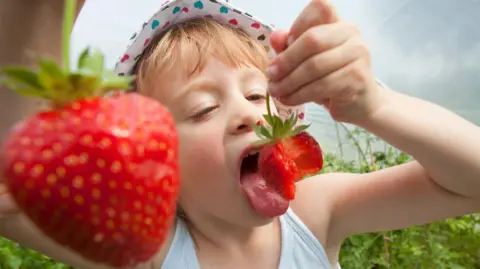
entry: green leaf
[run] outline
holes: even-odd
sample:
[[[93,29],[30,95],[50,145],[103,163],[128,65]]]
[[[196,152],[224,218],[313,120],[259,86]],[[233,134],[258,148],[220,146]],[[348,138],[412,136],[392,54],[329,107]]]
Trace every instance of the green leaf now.
[[[267,123],[271,126],[273,126],[273,117],[269,116],[271,115],[265,114],[263,116]]]
[[[64,72],[63,71],[56,62],[52,59],[45,58],[41,58],[37,60],[37,63],[40,68],[40,73],[42,77],[48,76],[49,77],[53,79],[57,79],[64,78],[66,77]]]
[[[91,72],[96,74],[100,74],[103,72],[104,68],[105,60],[105,56],[100,51],[96,49],[86,48],[81,54],[78,61],[78,69],[81,70],[87,70]]]
[[[40,82],[43,86],[46,92],[47,96],[51,97],[55,96],[55,92],[60,92],[65,89],[65,92],[69,87],[67,77],[63,71],[55,61],[51,59],[45,58],[41,58],[36,61],[40,69],[38,74]]]
[[[26,88],[14,88],[13,90],[17,93],[24,96],[45,98],[49,98],[49,94],[46,92],[41,92],[34,90]]]
[[[3,73],[6,77],[10,79],[10,80],[22,85],[36,90],[43,91],[43,87],[39,79],[39,76],[34,72],[30,70],[26,69],[22,67],[6,67],[2,69],[1,68],[0,73]]]
[[[20,268],[21,264],[22,266],[22,261],[19,257],[11,256],[9,259],[8,264],[9,268],[15,269],[16,268]]]
[[[290,118],[292,121],[292,127],[296,125],[298,122],[298,117],[295,112]]]
[[[294,136],[300,133],[308,128],[309,128],[310,125],[302,125],[297,127],[296,127],[293,132],[293,134]]]
[[[256,141],[251,144],[254,147],[258,147],[262,146],[271,142],[271,141],[266,139],[262,139],[257,141]]]
[[[47,91],[45,91],[38,89],[31,88],[26,85],[22,85],[14,82],[13,81],[3,80],[5,81],[0,81],[0,86],[10,89],[15,92],[21,95],[32,97],[41,98],[48,98],[49,95]]]
[[[283,124],[281,119],[277,116],[275,114],[272,118],[272,124],[273,122],[271,129],[272,127],[272,134],[274,138],[278,137],[280,133],[279,131],[281,127],[282,123]]]
[[[286,131],[287,131],[291,130],[294,125],[293,122],[294,119],[291,117],[287,119],[287,121],[286,119],[284,123]]]
[[[258,137],[263,138],[265,138],[262,133],[260,126],[254,125],[253,127],[254,131]]]
[[[263,125],[260,126],[260,131],[263,136],[269,139],[272,139],[273,138],[270,132],[270,130],[269,130]]]
[[[98,89],[100,84],[100,80],[98,76],[82,74],[82,72],[76,72],[69,75],[69,81],[72,87],[70,88],[72,92],[68,93],[74,98],[80,98],[94,95]]]
[[[129,89],[132,82],[135,78],[134,76],[119,76],[113,73],[114,72],[109,72],[105,74],[104,75],[102,79],[101,85],[101,89],[102,87],[104,93],[108,91],[115,90],[127,90]]]
[[[287,135],[291,133],[292,129],[294,126],[294,118],[291,117],[286,120],[285,121],[284,125],[285,127],[284,134],[288,134]]]
[[[286,136],[289,132],[291,130],[287,128],[287,126],[286,122],[282,122],[284,121],[280,122],[277,128],[277,136],[282,137]]]
[[[271,140],[273,138],[270,132],[267,127],[263,126],[265,125],[259,125],[261,126],[254,125],[253,128],[258,137],[268,140]]]

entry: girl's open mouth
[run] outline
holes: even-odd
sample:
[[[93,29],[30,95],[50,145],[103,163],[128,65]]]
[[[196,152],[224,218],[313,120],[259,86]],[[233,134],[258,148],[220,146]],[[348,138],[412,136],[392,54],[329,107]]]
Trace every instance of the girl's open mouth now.
[[[259,173],[258,164],[259,154],[259,150],[253,150],[246,155],[241,162],[240,169],[240,179],[246,175],[249,174]]]
[[[260,149],[252,149],[241,159],[239,177],[240,185],[248,200],[252,208],[260,215],[266,218],[272,218],[285,213],[289,206],[289,202],[279,194],[277,190],[272,185],[267,183],[261,174],[258,164],[260,155]]]

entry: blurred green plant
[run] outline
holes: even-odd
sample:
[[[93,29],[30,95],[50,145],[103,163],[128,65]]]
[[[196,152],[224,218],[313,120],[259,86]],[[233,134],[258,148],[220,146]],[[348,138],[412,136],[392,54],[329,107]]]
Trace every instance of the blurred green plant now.
[[[8,240],[0,237],[0,269],[73,269],[73,268],[55,261],[42,254],[21,246],[18,244]]]
[[[344,242],[340,254],[340,263],[343,269],[421,269],[480,269],[480,214],[459,217],[411,228],[381,233],[374,233],[351,236]],[[365,173],[405,163],[411,160],[410,156],[392,147],[371,134],[358,128],[350,129],[344,124],[337,123],[338,152],[340,156],[327,154],[325,167],[321,173],[338,171],[347,172]],[[344,143],[339,135],[339,128],[347,132],[347,142],[355,147],[357,154],[357,161],[346,162],[342,155]]]
[[[351,236],[343,244],[340,255],[340,262],[343,269],[464,269],[480,269],[480,215],[468,215],[417,227],[382,233],[374,233]],[[405,163],[411,160],[410,156],[386,144],[376,137],[358,128],[352,130],[341,124],[337,124],[338,144],[338,154],[326,153],[324,168],[321,173],[340,172],[365,173]],[[0,269],[73,269],[68,266],[54,261],[43,255],[0,237]],[[347,144],[353,145],[357,153],[356,160],[346,160],[343,155],[343,147]],[[340,128],[347,132],[346,140],[340,137]]]

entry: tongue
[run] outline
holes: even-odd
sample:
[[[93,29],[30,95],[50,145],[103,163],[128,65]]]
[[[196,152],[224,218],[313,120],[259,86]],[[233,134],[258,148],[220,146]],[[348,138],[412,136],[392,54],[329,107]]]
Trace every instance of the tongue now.
[[[289,204],[288,200],[283,197],[275,188],[269,185],[262,176],[258,173],[247,173],[242,175],[241,180],[241,185],[253,208],[258,214],[266,218],[271,218],[282,215],[287,211]]]

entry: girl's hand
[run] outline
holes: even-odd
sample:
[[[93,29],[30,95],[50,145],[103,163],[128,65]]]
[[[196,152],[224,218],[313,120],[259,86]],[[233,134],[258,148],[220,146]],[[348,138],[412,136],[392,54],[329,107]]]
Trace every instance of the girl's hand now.
[[[269,86],[270,94],[286,105],[298,105],[309,102],[313,102],[325,106],[336,121],[355,123],[362,120],[378,109],[382,103],[382,89],[378,87],[370,65],[370,56],[369,51],[356,27],[340,19],[332,6],[325,0],[312,0],[295,21],[289,33],[277,31],[271,37],[272,46],[278,53],[267,70],[271,82]]]
[[[4,183],[0,180],[0,219],[20,212],[17,206],[14,202],[7,188]]]

